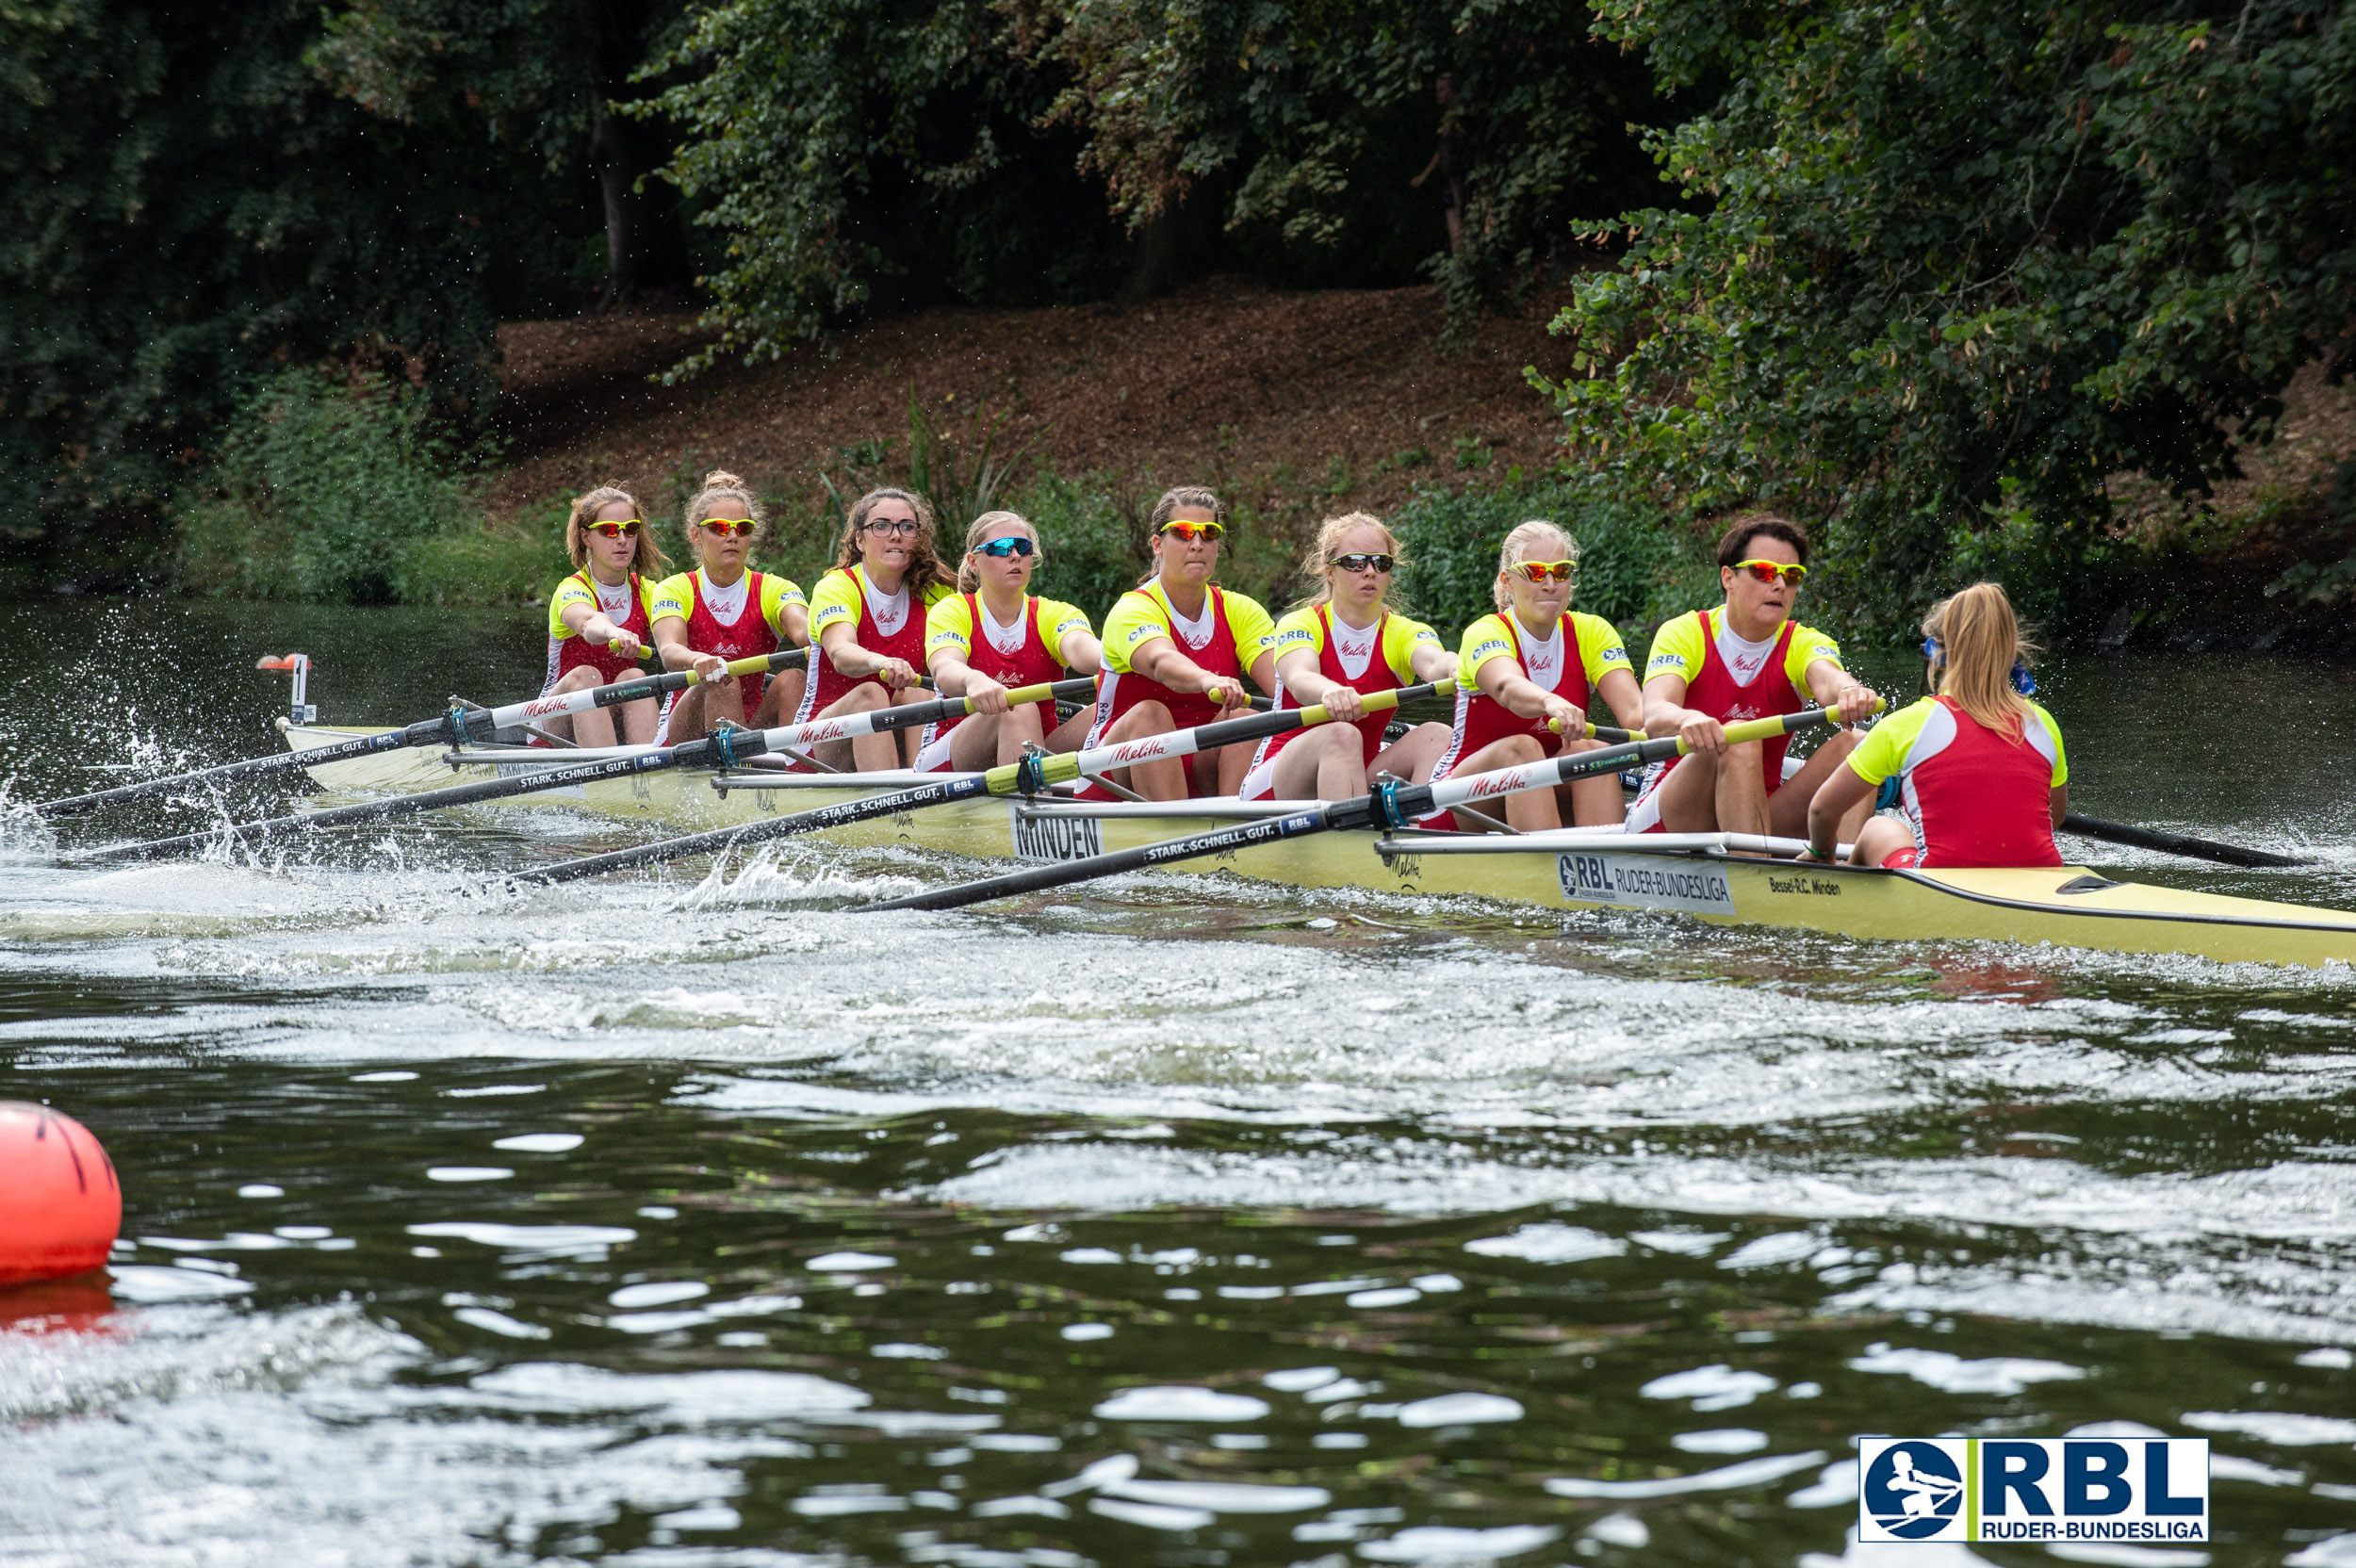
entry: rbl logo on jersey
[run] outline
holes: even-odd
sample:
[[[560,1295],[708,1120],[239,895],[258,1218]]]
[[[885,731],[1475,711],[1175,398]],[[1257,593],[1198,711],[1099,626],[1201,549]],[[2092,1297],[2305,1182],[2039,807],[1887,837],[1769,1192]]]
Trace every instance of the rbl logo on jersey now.
[[[2209,1539],[2208,1441],[2204,1439],[2087,1438],[2053,1439],[1864,1439],[1860,1443],[1858,1534],[1861,1542],[2206,1543]]]

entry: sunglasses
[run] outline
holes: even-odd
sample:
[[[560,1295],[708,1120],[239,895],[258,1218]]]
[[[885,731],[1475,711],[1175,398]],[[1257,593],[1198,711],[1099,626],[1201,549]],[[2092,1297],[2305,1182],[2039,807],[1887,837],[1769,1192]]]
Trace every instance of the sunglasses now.
[[[1014,557],[1029,558],[1035,554],[1036,546],[1033,540],[1020,536],[1008,536],[990,541],[977,547],[974,553],[1000,559]]]
[[[867,521],[861,525],[864,531],[899,537],[913,537],[921,531],[921,524],[913,519],[883,519]]]
[[[1568,559],[1550,562],[1523,561],[1515,564],[1512,569],[1532,583],[1542,583],[1551,580],[1568,582],[1574,578],[1577,561]]]
[[[1393,571],[1396,563],[1393,555],[1378,552],[1354,552],[1332,557],[1332,567],[1344,571],[1353,572],[1370,569],[1380,574],[1388,574]]]
[[[1773,583],[1779,578],[1796,588],[1808,576],[1808,568],[1805,565],[1782,564],[1769,561],[1753,559],[1736,563],[1733,569],[1739,571],[1747,571],[1754,580],[1761,583]]]
[[[1189,520],[1179,520],[1166,524],[1157,531],[1164,536],[1174,535],[1183,542],[1191,543],[1201,538],[1216,542],[1223,536],[1224,525],[1216,521],[1200,523]]]
[[[627,538],[634,539],[641,533],[643,525],[641,520],[633,518],[624,521],[600,521],[583,525],[585,532],[600,534],[609,540]]]
[[[736,535],[750,535],[757,524],[751,519],[707,518],[701,523],[701,527],[722,537]]]

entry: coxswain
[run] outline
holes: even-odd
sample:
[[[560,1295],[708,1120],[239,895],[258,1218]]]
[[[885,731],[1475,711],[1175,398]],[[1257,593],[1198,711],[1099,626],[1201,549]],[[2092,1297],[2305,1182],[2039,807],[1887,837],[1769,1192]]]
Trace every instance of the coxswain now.
[[[1124,594],[1106,616],[1103,641],[1105,671],[1100,681],[1095,721],[1085,744],[1092,747],[1171,732],[1239,714],[1249,708],[1246,676],[1272,697],[1276,690],[1271,620],[1264,607],[1250,597],[1212,585],[1225,527],[1223,506],[1206,487],[1181,486],[1163,493],[1150,514],[1150,547],[1156,568],[1138,587]],[[1257,747],[1238,743],[1114,771],[1108,776],[1145,798],[1166,800],[1236,792]]]
[[[2028,667],[2037,650],[2023,640],[2014,610],[2001,585],[1984,580],[1935,604],[1922,621],[1929,679],[1938,694],[1879,722],[1812,797],[1808,817],[1808,857],[1831,859],[1840,825],[1895,779],[1900,811],[1873,816],[1856,833],[1850,859],[1857,865],[1890,867],[2055,867],[2065,863],[2053,836],[2068,812],[2068,765],[2060,732],[2051,714],[2028,695],[2036,689]]]
[[[1010,511],[990,511],[976,518],[969,528],[955,595],[941,598],[928,612],[926,662],[941,696],[964,696],[972,706],[967,716],[944,721],[928,732],[914,765],[921,771],[973,771],[1014,763],[1031,743],[1057,753],[1075,751],[1093,724],[1092,709],[1058,724],[1053,698],[1009,709],[1007,690],[1100,673],[1102,651],[1086,614],[1075,606],[1028,594],[1029,581],[1045,558],[1038,531],[1028,520]]]
[[[1848,673],[1832,638],[1790,619],[1793,602],[1808,574],[1811,545],[1798,525],[1771,512],[1738,515],[1716,547],[1725,603],[1667,621],[1655,635],[1645,672],[1644,730],[1654,737],[1680,736],[1689,750],[1655,767],[1628,816],[1630,829],[1648,832],[1772,834],[1793,839],[1805,833],[1809,800],[1857,743],[1855,731],[1831,733],[1800,766],[1787,766],[1785,736],[1728,746],[1724,727],[1731,723],[1795,712],[1812,705],[1833,711],[1844,727],[1870,716],[1880,703],[1877,694]]]
[[[1453,676],[1458,662],[1431,627],[1393,609],[1389,597],[1401,553],[1397,539],[1379,519],[1364,512],[1326,519],[1303,564],[1303,575],[1317,584],[1310,597],[1279,619],[1273,632],[1279,710],[1322,705],[1333,722],[1282,733],[1264,741],[1238,792],[1244,799],[1345,799],[1367,793],[1370,779],[1386,774],[1406,783],[1425,783],[1448,744],[1450,727],[1435,722],[1420,724],[1388,745],[1383,738],[1392,711],[1365,712],[1361,695]]]
[[[1459,687],[1450,741],[1436,769],[1439,776],[1478,774],[1593,749],[1603,743],[1586,736],[1591,704],[1599,695],[1622,726],[1633,731],[1642,725],[1642,697],[1620,632],[1603,616],[1570,610],[1579,552],[1576,541],[1555,523],[1538,518],[1517,525],[1502,541],[1492,597],[1497,611],[1467,627],[1456,660]],[[1546,789],[1517,791],[1499,801],[1506,825],[1522,833],[1561,827],[1566,815],[1576,826],[1619,824],[1626,808],[1617,773]],[[1453,825],[1469,831],[1487,825],[1458,811]]]
[[[639,661],[649,645],[656,587],[665,574],[666,563],[633,498],[621,489],[602,485],[574,499],[566,524],[565,546],[576,570],[556,587],[548,610],[548,675],[542,696],[565,694],[643,674]],[[599,708],[543,721],[548,732],[592,748],[615,745],[617,738],[633,745],[652,743],[659,720],[658,700],[649,697],[613,708]]]
[[[695,669],[705,680],[676,698],[664,722],[664,740],[673,743],[706,736],[724,722],[761,728],[774,727],[800,700],[806,677],[802,670],[728,677],[726,662],[809,644],[809,613],[802,589],[782,576],[747,569],[763,519],[748,485],[731,472],[712,470],[684,514],[685,534],[699,565],[664,581],[654,596],[654,638],[668,670]]]
[[[815,669],[795,718],[796,724],[933,699],[920,684],[929,611],[955,591],[955,580],[939,562],[931,507],[921,498],[897,488],[880,488],[867,493],[849,510],[834,566],[819,580],[810,598],[810,630],[816,640]],[[922,743],[922,729],[874,733],[815,746],[810,755],[826,767],[871,772],[912,766]]]

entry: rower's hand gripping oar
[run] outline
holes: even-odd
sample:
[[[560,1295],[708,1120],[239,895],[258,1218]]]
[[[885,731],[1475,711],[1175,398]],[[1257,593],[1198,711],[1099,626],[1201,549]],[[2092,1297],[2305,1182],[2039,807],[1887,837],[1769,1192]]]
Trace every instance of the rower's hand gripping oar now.
[[[857,907],[866,910],[946,909],[1341,828],[1403,828],[1428,814],[1523,791],[1555,786],[1685,754],[1688,748],[1680,736],[1639,741],[1418,786],[1388,784],[1360,797],[1323,804],[1302,811],[1070,861],[1051,864]],[[1831,711],[1813,710],[1729,725],[1724,730],[1729,745],[1767,739],[1838,719]]]
[[[815,832],[972,797],[1039,793],[1057,783],[1138,763],[1180,758],[1322,723],[1331,717],[1320,704],[1306,708],[1257,713],[1071,754],[1029,757],[982,774],[965,775],[735,827],[719,829],[569,861],[517,874],[514,883],[539,885],[568,881],[614,871],[732,849],[770,840]],[[1446,680],[1365,695],[1362,705],[1366,712],[1386,711],[1407,702],[1454,691],[1453,680]]]
[[[50,820],[79,815],[190,786],[219,784],[307,768],[341,760],[411,747],[490,741],[499,728],[618,706],[703,684],[704,677],[688,670],[629,678],[558,695],[543,696],[492,710],[452,709],[440,716],[399,728],[319,746],[201,769],[106,790],[32,805],[29,808]],[[729,677],[773,673],[806,663],[809,650],[797,648],[732,661],[726,668]]]
[[[957,697],[885,708],[766,730],[727,729],[698,740],[573,765],[553,765],[515,777],[496,778],[233,826],[228,831],[243,840],[264,840],[327,827],[392,819],[447,807],[464,806],[653,772],[704,766],[733,767],[746,759],[881,732],[913,728],[966,713],[967,698]],[[95,850],[88,858],[98,860],[154,858],[178,851],[201,848],[219,841],[222,830],[214,830]],[[1010,705],[1093,692],[1092,678],[1022,688],[1008,694]]]

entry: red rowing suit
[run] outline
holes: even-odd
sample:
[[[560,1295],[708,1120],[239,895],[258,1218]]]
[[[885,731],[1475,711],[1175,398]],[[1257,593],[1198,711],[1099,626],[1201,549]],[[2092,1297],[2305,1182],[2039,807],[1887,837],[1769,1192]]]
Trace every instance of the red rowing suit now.
[[[1722,658],[1706,612],[1695,612],[1703,634],[1703,669],[1689,684],[1681,706],[1726,724],[1796,712],[1808,705],[1790,680],[1786,668],[1796,623],[1787,618],[1759,674],[1746,685],[1739,682]],[[1770,796],[1784,783],[1784,759],[1790,737],[1779,735],[1760,742],[1762,780]],[[1652,795],[1684,758],[1680,756],[1667,760],[1647,784],[1644,794]]]
[[[1893,742],[1914,728],[1902,771],[1904,806],[1921,845],[1919,863],[1924,867],[2057,866],[2065,864],[2053,839],[2050,800],[2058,754],[2058,740],[2042,715],[2036,712],[2011,736],[1983,726],[1951,698],[1940,696],[1927,703],[1919,727],[1891,725]]]
[[[1504,738],[1526,734],[1540,742],[1542,757],[1554,757],[1567,740],[1579,738],[1553,733],[1544,711],[1533,717],[1523,717],[1480,690],[1470,678],[1463,678],[1458,688],[1450,743],[1432,773],[1434,779],[1447,777],[1460,760]],[[1513,643],[1512,655],[1529,679],[1566,700],[1578,712],[1585,713],[1592,698],[1578,625],[1567,612],[1559,618],[1557,629],[1560,656],[1550,686],[1531,662],[1531,645],[1517,615],[1509,610],[1487,618],[1503,624]]]
[[[1043,602],[1036,596],[1028,596],[1021,622],[1022,639],[1013,652],[1001,648],[992,639],[976,594],[963,595],[973,631],[966,660],[969,668],[1010,690],[1060,680],[1069,671],[1047,644],[1044,629],[1039,624]],[[1039,709],[1042,735],[1053,735],[1059,723],[1051,697],[1031,705]],[[927,731],[926,749],[955,729],[967,714],[941,721]]]
[[[846,577],[857,603],[854,642],[859,647],[885,657],[900,659],[921,673],[925,667],[924,646],[929,605],[946,593],[937,588],[927,593],[911,580],[903,584],[907,610],[897,629],[887,635],[875,619],[862,566],[827,572],[811,596],[811,672],[794,723],[809,723],[860,684],[883,684],[875,675],[855,680],[841,674],[830,660],[817,650],[826,623],[822,624],[831,579]]]
[[[1116,672],[1108,667],[1100,680],[1097,718],[1086,744],[1101,745],[1103,734],[1127,711],[1144,702],[1156,700],[1169,710],[1174,729],[1185,729],[1214,721],[1222,710],[1203,694],[1176,692],[1136,672]],[[1245,673],[1227,614],[1224,591],[1216,585],[1207,586],[1204,614],[1209,626],[1206,640],[1197,645],[1172,613],[1170,619],[1170,638],[1185,657],[1210,675],[1241,681]],[[1133,590],[1122,598],[1148,597],[1141,590]],[[1114,618],[1107,616],[1107,635],[1111,633]]]
[[[600,683],[611,683],[642,671],[639,660],[619,655],[613,644],[594,644],[584,635],[578,633],[552,641],[551,657],[543,696],[553,693],[557,684],[574,670],[587,665],[599,671]],[[596,596],[597,607],[618,628],[634,635],[643,645],[652,645],[648,588],[637,573],[630,573],[628,582],[628,606],[625,614],[614,616],[597,580],[584,569],[573,574],[573,579]]]
[[[779,646],[778,634],[768,623],[762,612],[764,573],[748,570],[744,577],[744,594],[743,608],[736,621],[720,622],[704,596],[701,572],[686,573],[690,603],[686,623],[687,646],[695,652],[715,654],[729,662],[772,653]],[[741,675],[743,711],[749,717],[757,710],[770,677],[765,674]]]
[[[1315,607],[1324,631],[1319,655],[1319,672],[1328,679],[1366,694],[1394,690],[1400,678],[1383,655],[1390,614],[1386,609],[1372,629],[1368,655],[1363,667],[1354,677],[1347,672],[1340,656],[1337,630],[1328,603]],[[1384,731],[1394,714],[1388,710],[1366,714],[1354,724],[1362,738],[1362,766],[1370,766],[1384,745]],[[1265,739],[1252,765],[1254,772],[1271,762],[1277,754],[1306,731],[1295,728]],[[1280,710],[1297,710],[1302,706],[1280,679],[1276,708]]]

